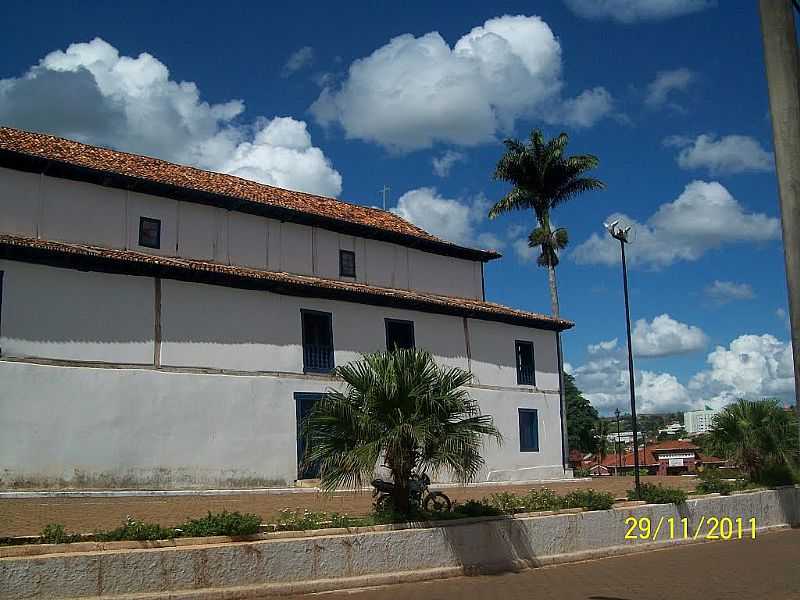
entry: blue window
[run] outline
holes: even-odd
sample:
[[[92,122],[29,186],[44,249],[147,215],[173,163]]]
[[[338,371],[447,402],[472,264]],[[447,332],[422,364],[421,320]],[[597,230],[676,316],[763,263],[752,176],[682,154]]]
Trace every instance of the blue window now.
[[[521,341],[517,340],[515,343],[516,365],[517,371],[517,383],[520,385],[536,386],[535,373],[535,367],[533,343],[529,341]]]
[[[140,217],[139,232],[139,246],[157,249],[161,248],[160,247],[161,220],[145,217]]]
[[[334,369],[334,353],[332,323],[332,315],[328,313],[301,309],[302,321],[302,336],[304,367],[304,372],[317,373],[328,373]]]
[[[392,319],[385,319],[386,341],[387,350],[392,351],[396,349],[413,349],[415,346],[414,331],[414,323],[411,321]]]
[[[519,416],[520,446],[520,452],[539,452],[538,412],[536,409],[518,408]]]
[[[355,251],[340,250],[339,254],[340,276],[345,277],[356,277]]]

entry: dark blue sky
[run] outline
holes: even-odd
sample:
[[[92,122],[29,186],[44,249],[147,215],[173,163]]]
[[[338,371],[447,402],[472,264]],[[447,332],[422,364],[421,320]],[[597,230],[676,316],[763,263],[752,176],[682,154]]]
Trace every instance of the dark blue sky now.
[[[626,13],[612,0],[605,14],[587,16],[584,0],[529,2],[357,3],[135,2],[5,2],[0,7],[0,19],[6,23],[0,51],[0,122],[40,129],[223,170],[220,160],[183,158],[164,141],[136,138],[134,117],[114,117],[134,91],[109,92],[99,80],[104,104],[96,109],[79,83],[52,107],[47,89],[72,89],[32,68],[51,52],[99,37],[125,58],[148,53],[168,70],[168,81],[195,83],[200,102],[215,105],[241,99],[244,110],[212,126],[240,131],[246,143],[263,118],[288,117],[306,124],[312,146],[318,148],[341,177],[341,199],[376,206],[382,185],[392,187],[390,206],[412,189],[426,192],[408,197],[406,208],[424,213],[418,224],[446,236],[453,223],[424,214],[432,201],[442,207],[473,207],[459,242],[477,244],[480,233],[500,246],[505,256],[486,267],[487,296],[492,301],[549,313],[546,273],[518,255],[514,245],[533,225],[530,215],[507,216],[490,223],[477,216],[486,202],[496,201],[507,189],[490,178],[505,136],[525,137],[536,126],[550,135],[567,130],[572,153],[596,153],[607,190],[576,199],[555,212],[556,223],[569,229],[571,246],[558,269],[562,314],[578,323],[565,337],[566,360],[600,409],[610,411],[625,398],[623,362],[611,344],[590,354],[587,346],[616,338],[625,345],[619,268],[601,241],[583,245],[610,214],[621,213],[638,225],[631,253],[641,253],[631,272],[633,320],[641,319],[638,366],[645,410],[680,408],[709,401],[721,403],[737,395],[789,397],[786,302],[782,249],[777,228],[778,205],[775,174],[770,164],[771,135],[757,5],[750,0],[674,0],[668,14]],[[496,84],[473,71],[449,74],[458,65],[448,56],[423,60],[413,53],[420,36],[437,31],[450,49],[474,28],[505,15],[538,16],[555,37],[559,52],[549,58],[558,90],[536,101],[524,96],[543,95],[541,78],[509,74],[520,97],[511,108],[497,108],[511,92],[481,89]],[[410,131],[433,131],[433,143],[396,144],[399,133],[385,132],[386,118],[378,118],[366,134],[361,129],[379,103],[392,101],[392,85],[408,90],[394,67],[411,64],[422,83],[417,98],[427,93],[442,109],[423,115],[405,103],[391,116]],[[456,106],[465,96],[446,87],[451,74],[478,86],[498,120],[493,132],[477,141],[459,142],[442,123],[450,119],[460,134],[468,135],[473,111]],[[403,58],[354,73],[351,66],[407,33]],[[604,103],[582,121],[566,112],[572,98],[602,87]],[[320,112],[309,110],[326,85],[339,104],[325,126]],[[459,154],[446,176],[434,174],[431,161],[449,151]],[[310,59],[291,72],[286,67],[288,57],[305,46]],[[109,112],[107,132],[78,123]],[[33,93],[22,84],[26,74],[42,83]],[[192,144],[210,125],[183,134]],[[138,73],[117,70],[112,76],[134,81]],[[543,40],[522,37],[522,47],[536,48]],[[268,171],[271,167],[259,163],[248,167]]]

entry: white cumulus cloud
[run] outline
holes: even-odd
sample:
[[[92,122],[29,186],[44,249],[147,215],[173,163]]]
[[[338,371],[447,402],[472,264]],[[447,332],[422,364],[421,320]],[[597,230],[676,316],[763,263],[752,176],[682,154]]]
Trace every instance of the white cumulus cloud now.
[[[438,176],[443,178],[448,176],[453,166],[457,163],[466,160],[466,156],[464,153],[451,150],[447,150],[440,156],[432,158],[433,171]]]
[[[586,90],[576,97],[562,101],[560,110],[555,111],[552,116],[546,116],[547,122],[561,122],[574,127],[590,127],[602,118],[612,113],[614,104],[612,95],[603,87],[596,87],[590,90]]]
[[[391,209],[392,212],[438,237],[457,244],[477,246],[496,249],[502,246],[502,241],[490,233],[478,233],[477,228],[485,218],[488,208],[488,201],[480,195],[467,201],[459,199],[446,198],[439,194],[436,188],[424,187],[408,191],[398,199],[397,206]]]
[[[90,143],[148,155],[212,170],[233,173],[262,182],[324,195],[338,195],[341,190],[341,177],[320,149],[312,145],[305,123],[288,117],[269,119],[261,117],[249,122],[240,120],[246,105],[237,99],[215,104],[203,100],[196,83],[171,80],[168,67],[147,52],[135,57],[120,55],[116,48],[98,37],[90,42],[71,44],[67,49],[52,52],[19,77],[0,80],[0,122],[12,126],[59,135]]]
[[[792,347],[790,343],[781,341],[771,335],[743,335],[733,340],[727,348],[719,346],[708,355],[707,360],[710,368],[695,375],[689,383],[689,389],[702,395],[715,405],[720,406],[740,398],[759,399],[766,397],[776,397],[783,400],[789,399],[794,394],[794,381]]]
[[[281,75],[285,78],[302,69],[311,65],[314,59],[314,49],[310,46],[304,46],[292,53],[287,60],[283,68]]]
[[[701,134],[694,140],[680,136],[672,136],[664,140],[664,145],[681,148],[677,157],[677,164],[684,169],[706,169],[711,175],[720,175],[747,172],[768,172],[773,170],[774,166],[773,154],[763,149],[758,141],[751,137],[739,135],[730,135],[719,138],[711,134]]]
[[[564,0],[566,5],[578,16],[589,19],[611,19],[621,23],[629,24],[640,21],[657,21],[701,11],[716,6],[716,0]]]
[[[325,87],[310,109],[318,122],[324,125],[339,123],[347,137],[374,142],[394,150],[407,151],[429,147],[438,142],[460,145],[473,145],[493,140],[499,132],[511,132],[516,119],[525,116],[567,120],[575,125],[587,126],[603,116],[611,102],[610,94],[601,88],[580,95],[562,108],[562,69],[561,46],[549,26],[538,16],[506,16],[489,20],[464,35],[451,48],[437,31],[419,37],[409,34],[397,36],[371,54],[351,63],[346,79],[339,85]]]
[[[674,92],[686,92],[689,87],[695,80],[696,76],[692,71],[687,68],[679,68],[677,69],[658,72],[655,79],[648,85],[645,100],[645,104],[652,108],[658,108],[667,104]],[[668,103],[672,108],[682,110],[676,103]]]
[[[781,341],[770,335],[742,335],[733,340],[728,347],[718,346],[707,355],[708,368],[696,373],[686,385],[672,373],[647,370],[636,370],[634,376],[638,411],[645,413],[692,410],[707,405],[721,407],[739,398],[756,400],[766,397],[776,397],[781,400],[791,402],[794,392],[793,365],[790,343]],[[583,365],[570,365],[570,371],[584,395],[602,414],[610,414],[617,407],[624,411],[629,405],[629,379],[626,352],[610,341],[587,346],[591,356]]]
[[[571,373],[575,378],[576,384],[593,406],[602,414],[610,414],[616,408],[623,410],[630,406],[629,375],[627,360],[622,352],[614,355],[591,359],[584,364],[573,368]],[[644,370],[635,370],[634,374],[637,408],[641,413],[652,413],[684,410],[693,404],[693,400],[687,388],[673,374]]]
[[[661,314],[649,322],[645,319],[640,319],[635,322],[632,334],[632,341],[635,356],[647,358],[660,357],[688,353],[703,349],[708,344],[708,337],[699,327],[685,324],[675,320],[667,314]]]
[[[632,227],[631,237],[632,243],[625,249],[630,264],[659,268],[681,261],[695,261],[709,250],[728,244],[740,242],[759,242],[780,239],[780,220],[761,213],[748,213],[740,203],[719,182],[692,181],[675,201],[663,204],[645,223],[641,223],[621,213],[608,215],[606,223],[617,219]],[[570,255],[579,264],[597,264],[614,265],[620,262],[619,243],[608,236],[594,233],[587,240],[576,247]]]
[[[746,283],[739,283],[728,281],[715,280],[706,287],[704,291],[707,296],[714,301],[720,304],[724,304],[736,300],[748,300],[754,298],[755,296],[752,286]]]

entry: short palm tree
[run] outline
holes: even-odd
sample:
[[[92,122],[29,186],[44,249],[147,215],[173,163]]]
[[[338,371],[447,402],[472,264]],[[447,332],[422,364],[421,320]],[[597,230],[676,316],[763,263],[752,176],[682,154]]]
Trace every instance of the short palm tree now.
[[[395,483],[393,506],[402,513],[409,513],[409,482],[414,472],[448,470],[464,483],[476,475],[484,463],[481,453],[484,436],[491,436],[500,443],[502,439],[490,416],[481,414],[477,403],[464,387],[472,382],[473,376],[462,369],[438,367],[429,352],[415,349],[365,355],[362,359],[337,368],[334,373],[346,383],[343,391],[329,390],[316,405],[301,426],[307,449],[305,461],[319,464],[321,487],[329,491],[342,486],[363,487],[373,476],[376,466],[383,462],[389,469]]]
[[[795,469],[797,446],[797,424],[790,414],[784,410],[776,400],[749,401],[740,400],[724,408],[715,418],[712,427],[708,434],[708,446],[711,451],[732,461],[742,468],[753,481],[761,481],[765,472],[775,468],[783,467],[791,471]]]
[[[553,317],[559,318],[560,314],[555,269],[559,262],[559,252],[568,245],[568,234],[565,228],[552,229],[551,212],[560,205],[584,192],[603,189],[605,185],[602,181],[584,175],[598,166],[599,159],[592,155],[565,156],[565,151],[569,138],[565,132],[547,141],[541,131],[536,129],[531,132],[529,143],[525,143],[512,139],[505,140],[506,151],[497,164],[494,174],[495,179],[512,183],[513,188],[490,209],[488,216],[493,219],[507,212],[522,210],[531,210],[535,218],[535,226],[528,236],[528,246],[541,248],[537,262],[541,267],[547,267]],[[563,359],[560,337],[557,333],[557,349],[561,396],[561,413],[566,419],[566,406],[564,394]],[[562,421],[562,432],[563,446],[567,447],[567,437],[566,423]]]

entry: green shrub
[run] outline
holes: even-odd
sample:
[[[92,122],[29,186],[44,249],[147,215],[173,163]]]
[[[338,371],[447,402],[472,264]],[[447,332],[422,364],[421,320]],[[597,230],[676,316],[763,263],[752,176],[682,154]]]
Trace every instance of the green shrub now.
[[[122,527],[108,531],[101,531],[94,534],[95,539],[99,541],[142,541],[168,539],[178,537],[181,533],[172,528],[164,528],[157,524],[142,522],[128,516]]]
[[[638,498],[650,504],[670,504],[668,503],[680,504],[685,503],[688,497],[687,491],[676,488],[666,487],[660,484],[643,483],[640,487],[641,491],[641,498]],[[628,500],[636,500],[636,490],[628,490],[627,494]]]
[[[778,486],[789,485],[800,482],[790,466],[785,463],[772,463],[762,468],[756,482],[769,487],[774,487]]]
[[[461,517],[497,516],[503,514],[497,507],[482,500],[468,500],[461,504],[456,504],[453,508],[453,513]]]
[[[513,514],[517,512],[523,512],[525,508],[521,497],[515,494],[508,492],[501,492],[497,493],[494,493],[483,500],[483,502],[504,514]]]
[[[533,489],[523,496],[522,495],[523,510],[527,512],[534,512],[554,510],[558,510],[565,507],[564,505],[563,498],[559,497],[554,491],[548,488],[542,488],[540,489]]]
[[[77,542],[81,540],[81,536],[78,534],[67,534],[65,531],[64,526],[58,523],[50,523],[45,526],[40,535],[41,537],[41,542],[45,544],[60,544]]]
[[[590,488],[585,490],[576,490],[571,492],[564,496],[562,500],[565,508],[584,508],[591,511],[596,510],[608,510],[614,505],[614,496],[610,493],[597,491]]]
[[[696,488],[697,494],[703,494],[718,493],[724,495],[728,495],[733,491],[737,489],[743,489],[744,485],[744,481],[740,482],[734,482],[726,480],[717,468],[705,468],[699,474],[699,482]]]
[[[261,522],[261,517],[250,513],[228,512],[224,510],[220,513],[213,513],[209,511],[207,516],[197,519],[191,519],[180,525],[176,529],[182,536],[193,537],[218,536],[244,536],[258,533]]]
[[[585,478],[591,476],[590,470],[587,468],[578,467],[578,468],[573,469],[573,476],[576,478]]]

